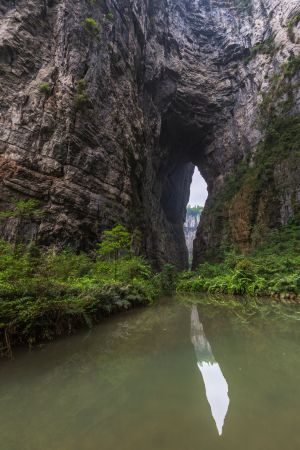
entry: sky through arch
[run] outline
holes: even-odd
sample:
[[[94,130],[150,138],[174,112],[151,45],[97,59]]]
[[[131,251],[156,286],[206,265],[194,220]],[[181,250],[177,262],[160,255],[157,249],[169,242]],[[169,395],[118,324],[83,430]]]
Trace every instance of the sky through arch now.
[[[190,189],[190,194],[189,203],[192,207],[193,206],[197,205],[204,206],[208,194],[207,191],[207,185],[205,181],[201,175],[197,167],[195,167],[195,169]]]

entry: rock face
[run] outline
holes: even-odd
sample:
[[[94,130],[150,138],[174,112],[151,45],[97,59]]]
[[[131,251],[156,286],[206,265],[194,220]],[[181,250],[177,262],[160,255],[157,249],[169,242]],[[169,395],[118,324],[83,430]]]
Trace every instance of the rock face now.
[[[198,166],[208,185],[209,196],[197,235],[194,251],[194,265],[216,254],[224,242],[234,242],[241,250],[247,250],[258,230],[276,226],[295,216],[300,200],[299,148],[296,144],[299,134],[292,132],[293,151],[268,166],[271,182],[259,191],[243,176],[257,167],[256,157],[269,125],[261,120],[262,94],[276,91],[270,101],[264,103],[267,118],[282,107],[285,115],[298,117],[300,105],[299,82],[299,50],[300,32],[296,14],[300,10],[299,0],[151,0],[17,0],[13,2],[6,0],[0,5],[0,210],[9,209],[14,197],[38,199],[44,215],[23,224],[28,239],[33,236],[42,244],[69,245],[76,249],[91,249],[100,238],[103,230],[119,221],[133,230],[135,251],[145,253],[158,266],[171,261],[181,268],[188,264],[183,231],[185,212],[194,165]],[[244,165],[242,183],[230,197],[220,200],[232,176],[240,173],[241,161]],[[0,225],[3,237],[12,241],[16,235],[14,221],[9,219]],[[280,74],[288,67],[290,74]],[[288,89],[282,89],[282,78]],[[289,101],[289,108],[281,106]]]

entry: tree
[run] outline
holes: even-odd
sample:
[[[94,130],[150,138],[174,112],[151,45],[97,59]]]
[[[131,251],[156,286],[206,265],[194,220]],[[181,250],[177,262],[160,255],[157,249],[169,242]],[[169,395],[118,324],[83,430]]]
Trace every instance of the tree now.
[[[31,220],[36,218],[42,215],[43,211],[38,208],[39,204],[38,200],[32,199],[15,199],[12,201],[13,205],[13,209],[0,212],[0,221],[5,219],[16,218],[16,242],[18,242],[20,237],[21,226],[22,220]]]
[[[114,261],[114,274],[115,280],[117,275],[117,266],[119,257],[121,253],[128,253],[130,249],[131,237],[130,233],[126,229],[123,225],[118,224],[110,230],[105,230],[103,233],[103,237],[102,241],[98,245],[98,253],[102,256],[109,256],[113,255]]]

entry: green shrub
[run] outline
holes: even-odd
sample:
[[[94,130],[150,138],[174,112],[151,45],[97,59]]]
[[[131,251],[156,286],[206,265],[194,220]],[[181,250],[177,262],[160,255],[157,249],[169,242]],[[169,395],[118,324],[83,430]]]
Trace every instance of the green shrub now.
[[[39,85],[39,89],[41,93],[45,94],[46,96],[50,95],[51,91],[51,87],[49,83],[48,82],[44,82]]]
[[[27,246],[19,244],[15,246],[0,240],[0,348],[6,349],[7,354],[11,354],[11,348],[18,343],[27,343],[31,345],[42,340],[52,339],[58,335],[70,333],[83,326],[91,326],[105,316],[136,305],[151,303],[159,295],[161,287],[157,282],[150,266],[144,258],[131,255],[129,249],[131,237],[124,227],[119,225],[110,230],[106,230],[103,240],[98,247],[98,252],[92,257],[84,253],[76,254],[70,250],[57,251],[52,248],[45,250],[33,244]],[[168,268],[164,276],[164,282],[174,287],[173,271]],[[110,258],[111,252],[117,252],[117,271],[115,267],[115,260]]]
[[[83,23],[84,30],[93,37],[98,37],[100,30],[99,24],[98,23],[95,19],[91,17],[86,17]]]
[[[29,218],[39,216],[43,214],[43,211],[39,207],[39,202],[34,199],[12,199],[12,209],[3,211],[0,212],[0,220],[2,219],[14,217],[19,218]]]
[[[112,12],[108,12],[106,15],[106,19],[112,22],[114,21],[114,14]]]
[[[75,106],[77,110],[82,110],[88,105],[89,101],[88,94],[87,96],[86,89],[86,83],[84,79],[80,79],[77,83],[76,87],[75,102]]]
[[[292,223],[277,230],[269,232],[261,246],[257,248],[247,257],[233,253],[228,253],[223,262],[219,264],[210,264],[206,263],[199,267],[196,272],[191,272],[188,277],[184,274],[179,276],[177,287],[177,292],[189,292],[198,293],[205,292],[227,294],[256,296],[285,295],[290,296],[294,299],[298,296],[300,301],[300,225]]]
[[[289,20],[287,29],[288,35],[289,38],[291,42],[295,43],[295,37],[294,28],[299,24],[300,20],[300,11],[299,11],[295,13],[290,20]]]
[[[172,295],[176,288],[177,276],[177,272],[175,267],[171,264],[165,264],[162,270],[159,275],[158,279],[159,281],[159,285],[161,292],[165,294],[166,295]]]
[[[100,244],[98,244],[98,254],[103,257],[113,257],[114,275],[116,279],[119,263],[120,255],[128,254],[130,250],[131,236],[124,226],[118,224],[110,230],[105,230],[103,233],[103,238]]]
[[[39,202],[34,199],[12,199],[12,209],[3,211],[0,212],[0,222],[13,218],[17,219],[16,220],[15,233],[15,242],[18,243],[23,241],[22,228],[22,223],[25,221],[35,221],[45,213],[39,208]]]
[[[245,62],[248,63],[257,55],[260,54],[264,54],[268,55],[273,56],[276,51],[276,48],[273,36],[269,36],[265,41],[257,43],[257,44],[253,46],[250,50],[250,55],[246,58]]]
[[[75,96],[75,103],[76,109],[81,110],[85,107],[84,106],[88,104],[88,97],[86,93],[77,93]]]
[[[201,293],[206,291],[206,279],[201,277],[202,276],[196,276],[191,271],[191,276],[189,279],[185,279],[180,276],[179,277],[179,281],[177,282],[176,291],[180,292]]]

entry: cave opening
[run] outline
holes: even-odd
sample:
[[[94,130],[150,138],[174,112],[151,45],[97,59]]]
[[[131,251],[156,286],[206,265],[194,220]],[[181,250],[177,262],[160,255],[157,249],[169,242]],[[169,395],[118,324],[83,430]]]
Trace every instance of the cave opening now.
[[[175,263],[178,268],[184,269],[192,265],[193,245],[201,214],[197,214],[195,209],[197,205],[202,213],[208,194],[212,192],[212,184],[217,175],[211,154],[211,151],[207,151],[212,141],[213,126],[210,122],[204,124],[195,114],[191,119],[186,103],[182,105],[177,94],[176,99],[169,107],[162,121],[159,145],[160,150],[157,177],[161,182],[159,195],[160,205],[162,212],[162,229],[164,229],[164,235],[159,244],[159,251],[166,252],[162,259],[163,263],[168,262]],[[187,222],[189,218],[187,212],[193,210],[195,217],[189,220],[193,222],[192,230],[190,230]]]

